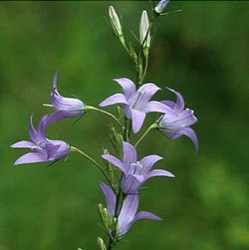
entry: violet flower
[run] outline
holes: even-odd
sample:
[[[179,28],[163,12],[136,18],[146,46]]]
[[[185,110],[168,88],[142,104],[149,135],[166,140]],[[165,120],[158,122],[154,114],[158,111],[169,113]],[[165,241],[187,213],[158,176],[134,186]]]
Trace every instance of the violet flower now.
[[[123,142],[123,162],[114,156],[107,154],[103,154],[102,157],[103,158],[118,168],[123,172],[121,183],[121,190],[126,194],[134,194],[138,193],[138,188],[145,182],[149,179],[153,177],[160,176],[174,177],[174,175],[166,170],[158,169],[151,170],[152,166],[158,161],[162,159],[162,157],[155,155],[150,155],[143,158],[139,161],[137,159],[137,153],[135,148],[131,144],[127,142]]]
[[[55,109],[55,113],[54,113],[48,118],[47,123],[49,124],[54,122],[60,120],[67,118],[83,115],[85,106],[79,99],[73,98],[64,97],[60,95],[57,89],[58,70],[57,70],[54,77],[53,82],[53,89],[51,93],[51,104],[54,109]]]
[[[166,88],[175,94],[177,98],[176,103],[166,100],[161,102],[165,105],[165,107],[170,108],[176,113],[172,114],[166,114],[160,117],[159,120],[159,130],[165,134],[171,139],[176,139],[184,135],[190,138],[194,144],[197,152],[198,150],[198,140],[196,134],[193,129],[188,126],[192,125],[197,122],[197,118],[194,115],[194,111],[188,108],[184,109],[185,104],[182,95],[178,92],[172,89],[168,88]]]
[[[45,133],[45,128],[46,130],[48,116],[46,115],[40,120],[37,131],[33,126],[32,119],[31,115],[29,126],[29,135],[32,141],[20,141],[10,146],[13,148],[30,148],[33,152],[25,154],[18,159],[14,164],[15,165],[25,164],[29,163],[44,162],[55,161],[66,157],[69,153],[69,145],[63,141],[59,140],[51,140],[46,138]]]
[[[154,11],[155,13],[161,15],[159,14],[163,13],[164,9],[165,9],[169,2],[169,0],[161,0],[161,2],[160,0],[154,9]]]
[[[135,84],[130,80],[126,78],[120,78],[114,80],[122,87],[124,94],[115,94],[111,96],[98,105],[102,107],[120,103],[124,105],[123,108],[124,114],[128,119],[132,120],[132,128],[134,133],[137,133],[139,131],[143,124],[146,114],[150,112],[156,112],[165,113],[167,112],[172,113],[172,110],[161,103],[156,101],[149,101],[154,94],[161,88],[152,83],[148,83],[143,85],[137,90]]]
[[[143,219],[147,219],[160,221],[162,219],[161,218],[152,213],[144,211],[139,211],[141,212],[137,213],[139,203],[139,199],[138,195],[127,195],[124,200],[119,214],[117,220],[119,232],[119,239],[123,237],[129,230],[134,223],[139,220]],[[116,196],[111,188],[104,184],[105,183],[100,182],[100,186],[104,194],[106,200],[107,206],[107,208],[111,216],[115,216],[116,198]]]

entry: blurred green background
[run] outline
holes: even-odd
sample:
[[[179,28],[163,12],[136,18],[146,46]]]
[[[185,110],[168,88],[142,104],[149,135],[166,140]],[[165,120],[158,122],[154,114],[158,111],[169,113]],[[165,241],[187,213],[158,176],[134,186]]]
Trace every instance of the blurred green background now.
[[[105,201],[97,183],[104,178],[93,165],[79,155],[73,153],[66,162],[60,162],[47,169],[48,164],[36,164],[13,167],[14,161],[27,151],[10,149],[11,143],[28,138],[28,119],[33,112],[35,125],[42,115],[51,111],[41,105],[49,102],[53,76],[57,68],[60,68],[58,85],[61,94],[65,96],[75,95],[89,105],[96,105],[110,95],[121,90],[112,78],[125,77],[135,80],[133,65],[111,32],[105,19],[108,6],[112,4],[121,15],[127,37],[137,46],[130,30],[137,34],[140,16],[143,9],[150,11],[149,1],[23,2],[0,2],[0,108],[1,112],[0,137],[0,250],[56,249],[96,249],[96,236],[106,236],[98,224],[97,204]],[[196,158],[193,145],[187,137],[172,141],[167,140],[155,131],[147,137],[139,151],[141,157],[147,154],[158,154],[166,158],[154,167],[171,170],[177,178],[156,178],[149,181],[141,192],[140,209],[153,212],[162,217],[163,222],[143,221],[136,223],[130,234],[117,246],[117,250],[131,249],[210,250],[249,249],[249,180],[248,160],[249,138],[248,126],[249,118],[249,27],[248,2],[204,1],[180,1],[170,3],[169,8],[176,6],[183,11],[162,17],[157,20],[150,61],[150,68],[145,82],[153,82],[163,88],[167,86],[180,91],[184,96],[187,107],[194,109],[199,121],[193,127],[198,134],[200,149]],[[100,155],[105,147],[111,148],[108,136],[109,119],[97,113],[90,112],[72,128],[73,119],[62,121],[48,128],[48,137],[65,140],[87,152],[101,162]],[[174,95],[162,90],[155,98],[175,99]],[[143,129],[149,125],[150,117]]]

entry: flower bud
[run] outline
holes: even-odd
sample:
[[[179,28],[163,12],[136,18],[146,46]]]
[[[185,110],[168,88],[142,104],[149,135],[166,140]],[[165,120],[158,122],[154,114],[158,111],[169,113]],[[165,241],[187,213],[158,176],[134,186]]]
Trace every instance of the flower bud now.
[[[105,227],[107,230],[113,226],[113,218],[110,214],[107,208],[103,207],[103,205],[102,204],[98,204],[98,211],[101,218],[103,222]]]
[[[117,130],[114,126],[110,125],[110,136],[111,142],[116,152],[121,153],[122,151],[122,144],[123,138],[122,136]]]
[[[140,35],[140,43],[143,47],[144,48],[149,48],[150,46],[151,40],[149,28],[150,28],[149,20],[147,12],[144,10],[142,13],[140,21],[140,27],[139,31]]]
[[[99,249],[100,250],[107,250],[106,246],[102,238],[98,237],[97,240],[98,245]]]
[[[154,12],[159,15],[163,12],[169,2],[169,0],[161,0],[156,6],[154,9]]]
[[[113,6],[109,6],[109,12],[110,22],[113,28],[113,30],[116,36],[118,37],[123,36],[122,27],[118,16]]]

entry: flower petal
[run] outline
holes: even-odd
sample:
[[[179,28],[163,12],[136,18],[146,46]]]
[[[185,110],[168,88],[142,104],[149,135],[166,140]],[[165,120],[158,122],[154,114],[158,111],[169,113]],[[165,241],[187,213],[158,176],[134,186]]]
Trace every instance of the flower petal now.
[[[116,196],[111,188],[102,182],[99,183],[99,184],[104,194],[106,200],[107,208],[110,214],[110,215],[114,216],[116,201]]]
[[[144,219],[148,219],[152,220],[161,221],[162,219],[156,215],[152,213],[144,211],[141,211],[138,213],[137,214],[132,222],[133,223],[139,220]]]
[[[117,79],[113,79],[122,87],[124,94],[124,95],[127,101],[131,96],[133,96],[134,95],[136,91],[136,87],[134,83],[129,79],[127,78],[121,78]]]
[[[168,100],[164,100],[160,102],[167,106],[171,108],[172,110],[175,106],[175,102]]]
[[[123,192],[123,193],[128,194],[137,194],[138,192],[138,188],[143,184],[144,180],[144,176],[140,175],[130,175],[126,176],[123,176],[121,183],[121,188]]]
[[[61,140],[50,140],[48,139],[44,146],[47,156],[48,160],[57,160],[62,159],[67,157],[69,153],[69,145],[65,142]]]
[[[38,127],[37,132],[40,137],[40,138],[45,139],[45,129],[47,125],[47,121],[48,115],[44,115],[41,119],[38,125]]]
[[[147,180],[153,177],[161,176],[170,177],[176,177],[170,172],[165,170],[159,169],[155,169],[151,171],[147,174],[145,179]]]
[[[84,105],[82,101],[76,98],[72,98],[64,97],[60,95],[57,88],[58,70],[57,70],[54,76],[53,83],[53,90],[51,94],[51,103],[56,110],[78,111],[84,109]]]
[[[19,141],[21,142],[17,142],[11,145],[11,148],[32,148],[37,145],[32,142],[28,141]]]
[[[28,153],[24,155],[17,159],[17,161],[13,164],[16,165],[25,164],[34,163],[43,162],[47,162],[48,160],[43,157],[45,156],[39,153],[30,152],[32,153]]]
[[[127,233],[129,229],[132,225],[137,211],[139,202],[139,198],[138,195],[127,195],[123,203],[120,213],[118,217],[118,221],[120,237],[121,237],[126,233]]]
[[[57,82],[59,69],[57,69],[55,75],[54,74],[53,85],[53,89],[57,89]]]
[[[57,89],[54,89],[51,95],[51,102],[53,106],[56,110],[66,110],[70,111],[75,110],[82,110],[84,109],[84,105],[83,102],[78,99],[74,98],[64,97],[60,95]]]
[[[166,132],[164,133],[169,133],[182,130],[182,129],[191,125],[192,125],[197,122],[197,118],[194,115],[194,111],[189,109],[187,109],[180,112],[174,114],[176,115],[167,114],[163,115],[160,121],[160,127]]]
[[[41,136],[41,133],[38,133],[34,127],[33,124],[32,120],[32,116],[31,114],[29,125],[29,135],[32,141],[36,144],[41,141],[46,140],[45,135]]]
[[[177,132],[173,133],[170,137],[170,139],[176,139],[183,135],[184,135],[190,138],[194,144],[196,149],[196,154],[198,151],[198,139],[196,134],[192,128],[186,127],[188,128],[185,128]]]
[[[156,101],[151,101],[149,102],[148,102],[145,109],[144,108],[144,112],[148,113],[151,112],[155,112],[171,114],[175,114],[175,111],[173,110],[169,107],[160,102]]]
[[[146,115],[147,114],[141,111],[132,109],[131,111],[132,115],[132,128],[134,133],[138,133],[142,126]]]
[[[47,121],[47,125],[48,125],[57,121],[67,118],[69,118],[83,115],[84,113],[84,111],[83,110],[79,111],[70,111],[60,110],[53,113],[53,114],[48,117]]]
[[[140,173],[142,175],[143,175],[147,174],[155,163],[160,160],[163,159],[163,158],[157,155],[151,155],[147,156],[141,159],[140,162],[143,167]]]
[[[155,93],[159,90],[160,90],[160,88],[154,84],[152,83],[146,83],[148,84],[143,84],[137,91],[137,92],[141,92],[142,93],[141,97],[142,95],[142,101],[140,102],[148,102]]]
[[[131,145],[131,144],[127,142],[123,142],[123,163],[124,173],[127,173],[132,163],[136,163],[137,161],[137,153],[135,147]]]
[[[173,89],[169,88],[167,88],[167,89],[175,94],[177,98],[176,103],[174,109],[174,110],[178,111],[182,111],[184,109],[185,103],[183,98],[181,94]]]
[[[106,99],[99,104],[100,108],[101,107],[107,106],[119,103],[126,104],[127,104],[127,102],[125,96],[122,94],[115,94],[111,96]]]
[[[106,160],[110,163],[117,167],[123,172],[125,172],[125,170],[123,162],[119,160],[119,159],[114,156],[108,154],[105,154],[101,155],[102,158]]]

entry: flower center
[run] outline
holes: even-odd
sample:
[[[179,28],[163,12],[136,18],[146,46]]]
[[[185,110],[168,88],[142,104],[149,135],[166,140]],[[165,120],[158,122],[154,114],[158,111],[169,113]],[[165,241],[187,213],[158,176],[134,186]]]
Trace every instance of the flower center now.
[[[138,161],[136,163],[132,163],[130,166],[128,173],[128,174],[135,175],[141,175],[141,172],[143,168],[142,164]]]

